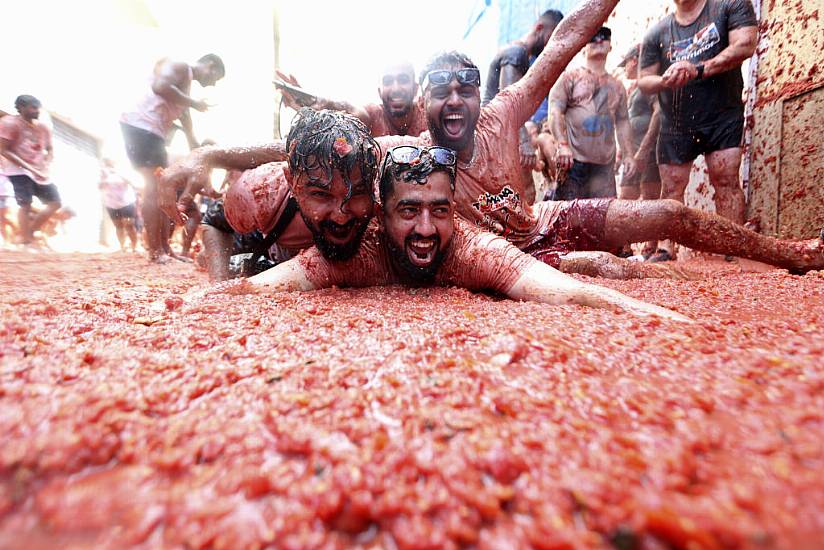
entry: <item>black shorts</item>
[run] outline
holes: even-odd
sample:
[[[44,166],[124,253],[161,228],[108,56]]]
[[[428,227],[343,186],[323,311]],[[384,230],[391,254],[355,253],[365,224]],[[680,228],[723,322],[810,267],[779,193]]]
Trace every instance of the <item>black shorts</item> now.
[[[624,177],[621,181],[621,187],[637,187],[642,183],[656,183],[660,182],[660,175],[655,151],[651,151],[647,159],[643,170],[638,172],[632,177]]]
[[[700,155],[731,148],[741,147],[744,127],[744,119],[737,114],[733,116],[722,116],[716,124],[710,127],[693,129],[683,132],[678,132],[662,129],[658,139],[657,158],[659,164],[677,165],[691,163]]]
[[[233,248],[232,255],[245,254],[249,253],[265,255],[267,251],[265,247],[265,237],[259,231],[243,234],[234,231],[226,219],[225,216],[222,199],[218,199],[211,202],[202,217],[201,224],[210,226],[224,233],[232,234],[233,238]]]
[[[151,132],[120,122],[127,154],[134,168],[147,168],[166,167],[168,163],[165,140],[161,137]]]
[[[610,163],[605,165],[581,162],[575,159],[564,181],[557,186],[555,200],[567,200],[601,198],[616,198],[614,163]]]
[[[116,209],[106,208],[110,218],[113,222],[120,219],[134,219],[136,216],[136,214],[135,203]]]
[[[30,177],[26,175],[12,175],[7,177],[12,183],[17,204],[22,207],[31,205],[33,197],[37,197],[43,204],[55,204],[60,205],[61,201],[57,186],[53,184],[42,185],[37,183]]]

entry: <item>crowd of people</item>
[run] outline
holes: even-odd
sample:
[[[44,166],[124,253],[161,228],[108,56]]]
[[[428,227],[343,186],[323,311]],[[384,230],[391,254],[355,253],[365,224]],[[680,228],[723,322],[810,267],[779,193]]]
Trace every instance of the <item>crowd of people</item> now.
[[[191,65],[164,59],[156,65],[142,102],[120,119],[129,159],[143,177],[142,202],[145,247],[151,261],[162,263],[173,257],[186,257],[198,226],[202,229],[203,262],[213,281],[249,275],[246,288],[309,289],[332,285],[445,284],[494,290],[512,297],[556,303],[574,302],[670,316],[678,315],[566,276],[562,272],[604,277],[683,277],[684,272],[671,264],[674,243],[720,255],[749,258],[800,272],[824,268],[824,245],[820,240],[781,241],[744,228],[744,196],[738,179],[744,125],[742,63],[755,52],[758,25],[750,0],[673,0],[674,8],[622,57],[617,75],[607,72],[613,32],[603,24],[619,0],[585,0],[567,16],[553,9],[542,14],[528,33],[499,52],[491,63],[482,102],[480,69],[463,52],[436,53],[417,77],[411,64],[400,61],[384,69],[378,83],[379,104],[359,105],[304,93],[294,75],[279,74],[282,99],[299,112],[287,139],[253,147],[204,146],[195,139],[188,109],[207,110],[209,105],[190,96],[191,80],[210,87],[226,75],[222,60],[210,53]],[[0,122],[0,148],[19,208],[23,243],[59,208],[61,198],[44,171],[52,153],[48,130],[37,122],[38,101],[21,95],[17,115]],[[136,197],[129,184],[104,165],[100,185],[122,247],[136,248]],[[692,163],[704,154],[715,195],[717,215],[686,208],[682,203]],[[168,166],[165,138],[178,122],[188,140],[192,153]],[[174,224],[184,225],[183,254],[173,252],[169,241]],[[209,177],[213,168],[227,169],[226,189],[213,191]],[[646,243],[641,258],[625,259],[632,243]],[[27,208],[35,196],[46,206],[35,216]],[[585,55],[582,67],[568,66],[579,51]],[[548,117],[541,119],[540,105],[548,99]]]

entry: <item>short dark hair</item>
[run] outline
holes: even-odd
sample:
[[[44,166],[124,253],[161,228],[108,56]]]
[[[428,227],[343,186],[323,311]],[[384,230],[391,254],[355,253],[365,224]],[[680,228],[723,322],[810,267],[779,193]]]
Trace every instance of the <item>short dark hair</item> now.
[[[316,111],[310,108],[302,108],[295,117],[286,141],[286,148],[290,170],[295,176],[320,169],[326,179],[331,180],[333,168],[340,171],[351,195],[352,191],[351,173],[355,166],[359,167],[362,180],[368,184],[371,196],[380,158],[380,147],[371,135],[368,128],[357,118],[339,111],[323,110]]]
[[[435,54],[428,62],[419,76],[419,82],[422,87],[425,78],[431,71],[453,65],[457,65],[466,68],[478,68],[466,54],[454,50]]]
[[[428,155],[422,155],[417,163],[410,165],[399,165],[394,163],[388,153],[381,168],[379,186],[379,192],[380,202],[385,205],[387,199],[394,190],[396,180],[402,179],[406,182],[419,182],[422,178],[424,183],[429,175],[435,171],[442,171],[447,173],[450,178],[450,188],[454,193],[456,174],[455,169],[451,170],[447,167],[434,163],[432,157]]]
[[[557,26],[563,19],[563,14],[558,10],[553,9],[549,9],[544,12],[540,16],[539,20],[543,22],[551,23]]]
[[[201,57],[198,61],[199,63],[210,64],[219,72],[218,78],[222,78],[225,77],[225,67],[224,63],[221,58],[217,54],[210,53]]]
[[[14,104],[16,109],[20,109],[24,107],[29,106],[41,107],[41,102],[35,96],[29,95],[24,94],[17,97]]]

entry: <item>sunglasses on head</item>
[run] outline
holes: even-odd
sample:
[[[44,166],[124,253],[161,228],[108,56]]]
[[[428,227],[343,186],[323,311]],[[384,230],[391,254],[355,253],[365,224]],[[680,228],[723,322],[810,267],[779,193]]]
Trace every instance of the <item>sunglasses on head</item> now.
[[[393,148],[388,151],[388,155],[396,165],[413,165],[422,155],[427,154],[435,164],[448,167],[455,166],[457,157],[454,151],[450,149],[438,146],[426,147],[421,147],[406,145]]]
[[[594,43],[602,41],[611,41],[611,33],[600,31],[594,35],[590,41],[590,43]]]
[[[424,89],[433,86],[448,85],[454,76],[460,84],[467,84],[480,87],[480,71],[476,68],[464,68],[456,71],[452,71],[447,69],[434,70],[427,73],[425,81]]]

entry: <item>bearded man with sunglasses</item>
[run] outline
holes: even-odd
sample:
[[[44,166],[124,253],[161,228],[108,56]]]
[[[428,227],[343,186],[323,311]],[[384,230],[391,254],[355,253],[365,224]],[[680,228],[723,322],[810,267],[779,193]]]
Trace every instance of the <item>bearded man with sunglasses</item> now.
[[[333,286],[348,287],[384,286],[390,284],[456,286],[475,291],[492,290],[517,300],[527,300],[558,305],[577,304],[593,307],[622,309],[637,315],[653,315],[684,321],[688,319],[672,311],[628,297],[614,290],[584,283],[561,273],[520,251],[504,239],[481,230],[455,216],[455,188],[457,159],[454,151],[441,147],[400,146],[389,150],[382,167],[379,179],[380,202],[376,219],[370,226],[357,253],[349,259],[331,260],[316,248],[307,249],[299,256],[243,282],[244,287],[265,292],[320,289]]]

